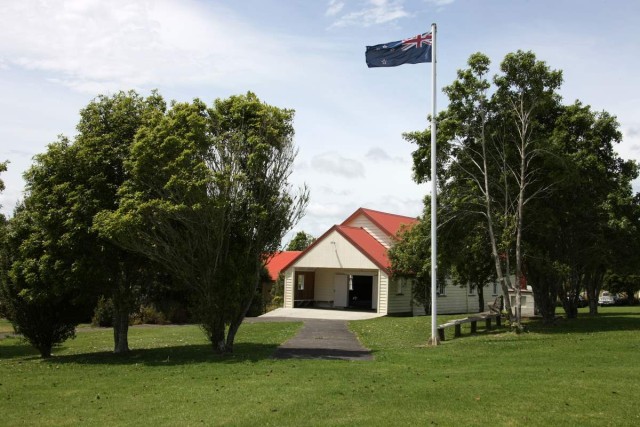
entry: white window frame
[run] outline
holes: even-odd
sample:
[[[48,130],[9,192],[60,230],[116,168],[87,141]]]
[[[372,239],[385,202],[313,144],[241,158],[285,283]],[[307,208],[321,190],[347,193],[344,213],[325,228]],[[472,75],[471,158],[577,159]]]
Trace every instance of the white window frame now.
[[[443,281],[438,284],[437,295],[440,296],[446,296],[446,283]]]

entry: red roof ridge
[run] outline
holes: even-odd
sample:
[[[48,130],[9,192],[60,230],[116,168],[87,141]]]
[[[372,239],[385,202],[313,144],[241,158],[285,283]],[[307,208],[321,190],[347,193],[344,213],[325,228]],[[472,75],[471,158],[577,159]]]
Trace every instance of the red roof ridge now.
[[[342,224],[343,225],[349,222],[360,214],[362,214],[366,217],[383,232],[394,239],[399,241],[397,234],[403,226],[411,225],[417,223],[418,219],[415,217],[411,217],[397,214],[389,213],[361,207],[348,217]],[[389,219],[390,216],[394,218],[393,224],[384,224],[380,221],[385,219]],[[380,216],[383,218],[376,218],[376,216]]]
[[[415,217],[397,214],[386,212],[381,211],[368,208],[359,208],[364,211],[373,212],[386,215],[389,216],[393,216],[408,219],[412,221],[417,221],[417,218]]]

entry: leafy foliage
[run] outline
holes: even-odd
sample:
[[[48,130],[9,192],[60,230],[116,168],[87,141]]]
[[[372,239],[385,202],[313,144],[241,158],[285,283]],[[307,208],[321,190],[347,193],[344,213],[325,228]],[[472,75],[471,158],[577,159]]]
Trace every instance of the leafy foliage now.
[[[73,189],[66,185],[65,178],[72,169],[74,154],[66,139],[62,139],[56,143],[50,145],[47,154],[38,156],[35,164],[26,174],[28,193],[23,205],[19,207],[8,225],[4,245],[3,278],[0,292],[6,306],[7,316],[14,326],[40,353],[42,357],[49,357],[53,346],[73,336],[76,324],[87,315],[88,304],[82,291],[82,284],[72,272],[80,267],[74,263],[75,255],[81,250],[73,239],[73,230],[69,227],[70,219],[64,215],[63,207],[67,197],[74,197]]]
[[[313,244],[316,239],[311,235],[303,231],[299,231],[292,239],[287,246],[286,251],[303,251],[312,244]]]
[[[129,177],[120,190],[122,201],[117,211],[100,213],[97,218],[96,229],[124,248],[137,252],[161,264],[193,298],[195,314],[216,351],[223,352],[232,351],[235,334],[251,303],[258,285],[264,256],[277,250],[283,235],[301,217],[308,196],[304,189],[298,196],[292,194],[288,181],[295,154],[292,142],[293,130],[292,124],[293,112],[264,104],[252,93],[223,100],[217,99],[211,109],[197,99],[190,103],[175,103],[165,115],[157,114],[150,123],[140,129],[126,169]]]
[[[489,58],[479,53],[470,56],[467,69],[458,71],[457,79],[444,89],[450,100],[449,107],[438,115],[438,138],[439,232],[443,255],[455,274],[460,274],[460,282],[471,281],[471,275],[479,274],[489,258],[481,253],[489,253],[505,297],[511,288],[516,294],[515,321],[519,322],[519,287],[510,283],[510,275],[515,275],[517,284],[524,273],[530,276],[537,305],[549,322],[555,317],[555,301],[559,296],[569,317],[575,317],[579,293],[585,288],[594,302],[606,270],[634,265],[634,251],[638,227],[638,197],[633,197],[630,182],[638,176],[636,163],[620,159],[612,147],[622,138],[615,118],[606,112],[597,113],[578,102],[568,106],[562,106],[557,91],[562,81],[562,71],[552,70],[531,52],[519,51],[506,55],[492,84],[487,77]],[[405,138],[418,146],[414,153],[414,174],[417,182],[424,182],[430,174],[429,130],[404,134]],[[506,308],[510,311],[509,298],[505,298]],[[445,268],[442,255],[438,262]]]

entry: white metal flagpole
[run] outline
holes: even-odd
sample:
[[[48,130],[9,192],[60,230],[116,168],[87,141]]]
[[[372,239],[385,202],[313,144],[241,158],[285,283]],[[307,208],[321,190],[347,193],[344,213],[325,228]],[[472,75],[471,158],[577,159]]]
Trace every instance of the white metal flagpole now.
[[[431,334],[430,345],[438,345],[439,341],[437,334],[437,231],[437,220],[436,216],[437,204],[436,153],[436,64],[437,60],[436,49],[436,36],[437,26],[433,22],[431,27],[432,39],[432,109],[431,132],[431,180],[432,184],[431,195],[431,304],[432,308],[431,319]]]

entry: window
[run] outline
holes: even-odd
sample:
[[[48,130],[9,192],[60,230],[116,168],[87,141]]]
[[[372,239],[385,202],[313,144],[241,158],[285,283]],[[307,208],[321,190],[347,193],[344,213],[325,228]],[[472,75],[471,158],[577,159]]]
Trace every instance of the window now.
[[[443,296],[447,295],[446,294],[446,285],[443,280],[438,285],[438,295]]]
[[[403,290],[404,284],[406,279],[402,278],[397,280],[397,295],[403,295]]]
[[[474,294],[475,288],[470,285],[468,285],[468,294],[469,296],[473,296]]]
[[[493,284],[492,296],[497,296],[498,294],[498,285],[495,281]]]
[[[304,290],[304,274],[299,274],[297,277],[297,290]]]

